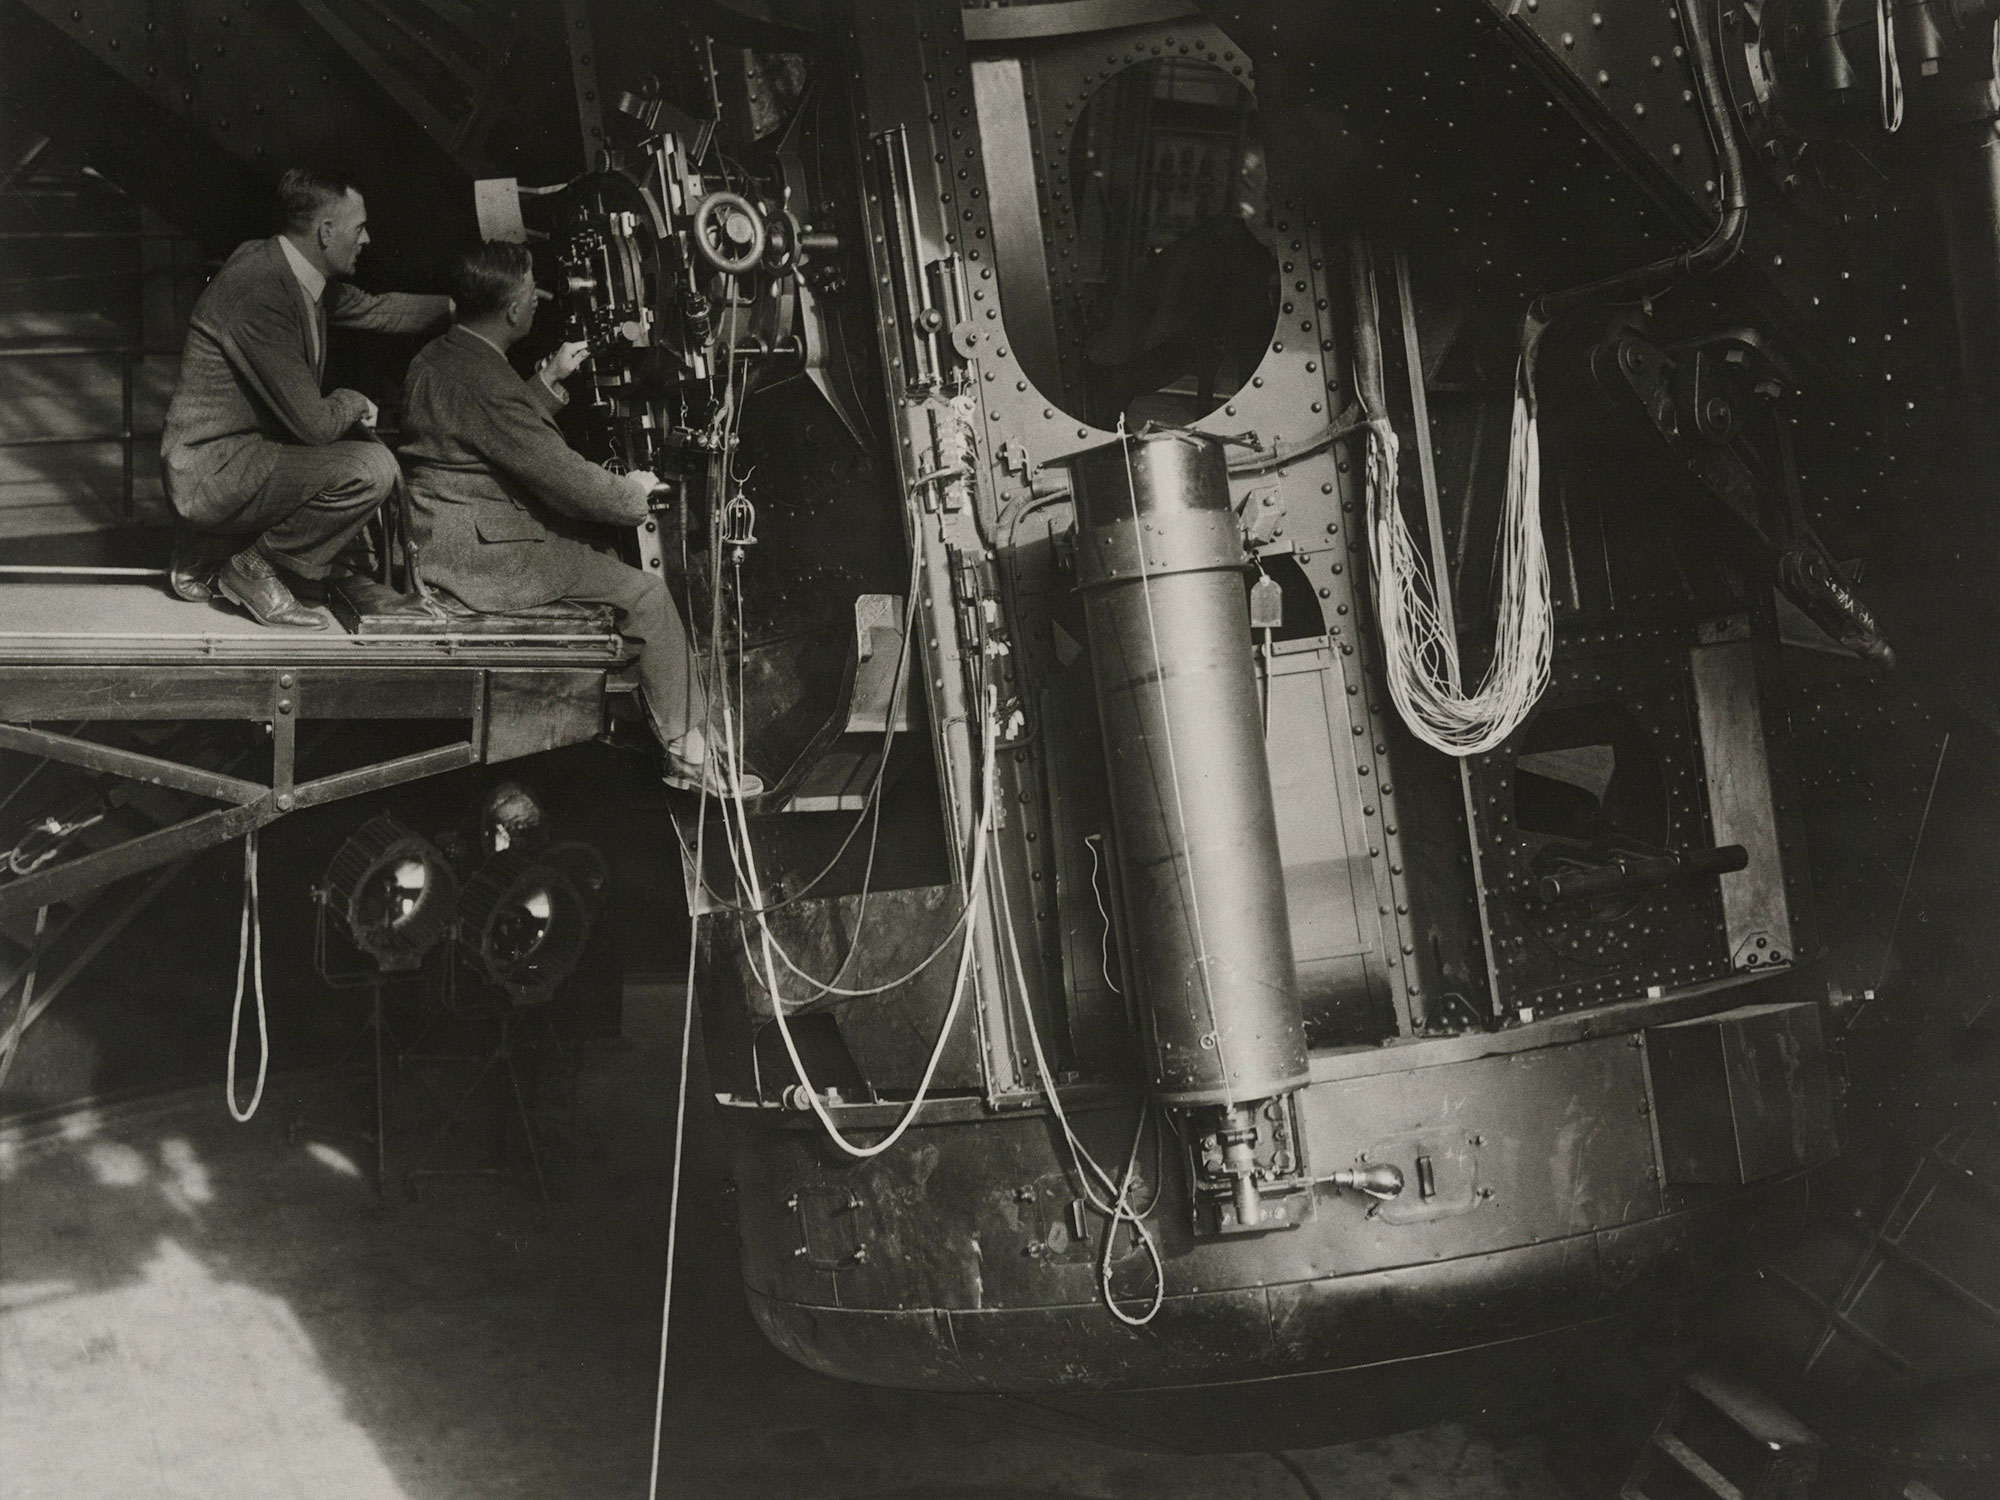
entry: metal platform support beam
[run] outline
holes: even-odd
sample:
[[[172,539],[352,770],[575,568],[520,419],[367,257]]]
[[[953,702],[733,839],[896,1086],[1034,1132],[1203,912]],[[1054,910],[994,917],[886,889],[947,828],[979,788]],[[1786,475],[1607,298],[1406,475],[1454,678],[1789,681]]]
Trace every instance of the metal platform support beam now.
[[[57,668],[0,666],[0,700],[20,722],[0,724],[0,749],[187,793],[223,804],[153,831],[40,868],[0,885],[0,920],[78,898],[118,880],[177,861],[253,831],[299,809],[366,794],[435,774],[591,739],[602,726],[605,667],[496,670],[472,665],[359,669],[270,666],[111,666],[91,664]],[[86,724],[177,720],[232,720],[269,725],[272,750],[269,782],[252,780],[82,737]],[[303,781],[297,779],[299,721],[327,724],[419,720],[456,721],[464,726],[461,739]],[[44,727],[34,720],[63,721],[66,733]]]

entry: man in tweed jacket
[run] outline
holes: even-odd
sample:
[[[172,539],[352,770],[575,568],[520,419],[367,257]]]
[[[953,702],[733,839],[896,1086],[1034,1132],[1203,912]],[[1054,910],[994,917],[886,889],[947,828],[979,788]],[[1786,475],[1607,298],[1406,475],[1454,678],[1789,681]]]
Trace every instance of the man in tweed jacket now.
[[[621,634],[640,647],[639,680],[651,726],[667,752],[667,778],[672,785],[730,787],[704,734],[705,696],[684,625],[664,581],[576,539],[566,520],[629,527],[646,521],[657,477],[649,472],[613,473],[569,448],[552,417],[568,398],[557,382],[578,370],[588,351],[582,343],[565,344],[526,380],[515,371],[506,353],[532,326],[537,303],[531,255],[523,244],[488,243],[458,257],[452,281],[459,323],[420,352],[408,372],[401,448],[426,580],[476,611],[504,613],[562,600],[610,604],[619,611]],[[745,775],[742,794],[757,795],[762,785]]]
[[[215,580],[221,592],[266,624],[322,629],[330,623],[323,613],[298,604],[287,579],[322,579],[339,552],[392,491],[399,474],[394,458],[373,435],[376,407],[366,396],[347,388],[321,394],[328,328],[338,326],[381,332],[420,332],[444,323],[451,313],[447,297],[365,293],[348,283],[368,238],[365,202],[349,181],[335,175],[294,169],[279,185],[286,226],[281,235],[240,245],[206,288],[193,310],[178,384],[163,427],[162,450],[167,494],[188,529],[229,538],[221,550],[233,552]],[[208,597],[207,580],[183,539],[172,576],[175,592],[191,600]]]

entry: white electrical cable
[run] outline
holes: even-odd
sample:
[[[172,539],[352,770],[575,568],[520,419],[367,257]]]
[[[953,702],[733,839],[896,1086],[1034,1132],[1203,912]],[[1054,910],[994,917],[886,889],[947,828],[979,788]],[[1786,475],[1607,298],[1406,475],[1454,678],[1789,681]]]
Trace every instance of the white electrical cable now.
[[[774,1003],[773,1010],[785,1051],[812,1110],[832,1142],[845,1154],[865,1160],[891,1149],[914,1124],[927,1098],[966,992],[974,950],[975,921],[967,922],[951,999],[917,1090],[901,1118],[883,1139],[863,1147],[843,1136],[810,1078],[790,1030],[784,1003]],[[995,770],[998,729],[997,692],[989,687],[984,704],[982,806],[974,837],[975,847],[965,896],[968,911],[981,899],[986,879],[987,853],[995,801]],[[733,803],[737,826],[729,835],[733,859],[738,858],[755,907],[765,906],[743,801],[733,717],[725,703],[722,718],[724,752],[729,762],[730,792],[723,800],[726,832]],[[780,993],[767,922],[760,916],[766,986],[774,996]]]
[[[1901,130],[1904,120],[1904,90],[1895,31],[1892,0],[1876,0],[1876,29],[1881,117],[1883,129],[1892,134]]]
[[[820,980],[796,964],[775,934],[770,931],[767,915],[761,911],[754,913],[762,937],[790,973],[814,986],[815,993],[783,1002],[790,1011],[796,1012],[828,995],[850,998],[868,998],[887,993],[909,983],[930,967],[950,946],[971,913],[971,907],[963,908],[944,936],[928,955],[901,976],[874,986],[851,988]],[[762,975],[756,972],[757,958],[751,949],[748,926],[738,922],[739,939],[758,985],[771,995]],[[850,941],[850,954],[858,948],[861,928],[858,924],[854,936]],[[779,998],[772,993],[774,1005]]]
[[[1111,976],[1109,948],[1112,932],[1112,926],[1107,903],[1099,886],[1100,860],[1099,846],[1105,837],[1100,832],[1086,836],[1084,841],[1091,855],[1092,867],[1090,882],[1102,923],[1100,946],[1101,971],[1111,992],[1123,998],[1123,991]]]
[[[260,896],[258,878],[258,831],[254,828],[245,836],[244,901],[239,939],[239,960],[226,1063],[226,1100],[231,1116],[239,1123],[248,1123],[258,1110],[264,1091],[270,1054],[262,956]],[[237,1104],[237,1054],[247,970],[252,963],[254,950],[256,1016],[260,1049],[255,1087],[247,1108]]]
[[[1156,1206],[1159,1183],[1155,1183],[1155,1200],[1142,1212],[1130,1205],[1130,1192],[1148,1112],[1142,1107],[1135,1130],[1132,1148],[1122,1176],[1115,1180],[1095,1159],[1074,1132],[1064,1108],[1038,1031],[1005,879],[998,881],[1002,920],[1016,981],[1015,987],[1042,1087],[1070,1152],[1077,1179],[1090,1206],[1109,1219],[1099,1261],[1100,1296],[1112,1315],[1127,1326],[1140,1327],[1150,1323],[1164,1304],[1164,1259],[1145,1217]],[[1129,1223],[1154,1265],[1154,1286],[1151,1302],[1146,1312],[1136,1317],[1118,1306],[1111,1287],[1113,1245],[1120,1222]],[[1091,1184],[1094,1175],[1108,1197],[1101,1201]]]
[[[691,913],[688,959],[684,987],[684,1011],[676,1102],[667,1239],[648,1493],[648,1500],[657,1500],[663,1441],[663,1427],[674,1271],[677,1257],[677,1234],[683,1175],[686,1110],[690,1078],[691,1038],[696,999],[695,982],[702,913]],[[699,877],[704,854],[708,780],[705,767],[697,807],[694,867]]]
[[[913,981],[946,951],[973,910],[968,902],[932,951],[900,977],[867,987],[847,987],[837,983],[860,948],[865,925],[880,823],[882,778],[886,773],[888,750],[894,736],[893,705],[901,699],[909,657],[908,642],[914,627],[918,580],[913,566],[903,642],[890,694],[891,719],[884,737],[884,749],[868,799],[873,805],[875,826],[871,833],[867,866],[862,885],[855,926],[849,940],[848,952],[833,980],[822,980],[798,965],[769,926],[767,915],[790,901],[733,909],[738,916],[755,916],[763,938],[791,973],[815,987],[813,994],[785,1000],[767,988],[774,1004],[785,1003],[795,1012],[831,994],[846,998],[868,998],[886,993]],[[752,974],[764,985],[755,954],[751,953],[748,929],[739,920],[737,932]],[[740,887],[744,884],[742,867],[733,842],[729,847]],[[737,613],[740,632],[742,613],[740,572]],[[738,708],[742,702],[742,690],[738,689]],[[739,662],[743,653],[739,640]]]
[[[1386,419],[1378,416],[1369,422],[1367,456],[1368,545],[1376,596],[1376,612],[1391,695],[1407,726],[1420,740],[1449,755],[1464,757],[1489,752],[1520,726],[1548,686],[1553,627],[1548,566],[1541,523],[1539,441],[1530,367],[1535,352],[1531,333],[1517,373],[1510,438],[1508,475],[1499,537],[1501,590],[1497,605],[1492,659],[1476,691],[1464,692],[1457,639],[1445,626],[1439,600],[1448,599],[1449,579],[1433,579],[1407,523],[1397,493],[1399,471],[1397,438]]]

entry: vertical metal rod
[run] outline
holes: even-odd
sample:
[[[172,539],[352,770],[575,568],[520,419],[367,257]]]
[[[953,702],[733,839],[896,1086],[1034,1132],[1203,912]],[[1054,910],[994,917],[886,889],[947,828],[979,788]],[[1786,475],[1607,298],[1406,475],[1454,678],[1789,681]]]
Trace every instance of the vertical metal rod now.
[[[378,1199],[385,1196],[386,1170],[386,1146],[382,1028],[384,1023],[383,982],[378,973],[371,987],[372,992],[371,1027],[373,1032],[374,1092],[375,1122],[374,1126],[375,1166],[375,1188]]]
[[[1417,329],[1407,251],[1399,248],[1394,252],[1394,266],[1414,429],[1424,500],[1433,586],[1433,602],[1447,638],[1456,641],[1457,634],[1454,606],[1449,585],[1451,573],[1447,554],[1419,334]],[[1453,670],[1452,688],[1461,688],[1458,672]]]
[[[1918,826],[1916,836],[1878,974],[1876,989],[1880,991],[1884,986],[1893,956],[1893,950],[1903,916],[1944,763],[1949,749],[1950,734],[1947,730],[1942,737],[1937,760]]]
[[[1351,241],[1356,390],[1371,420],[1389,421],[1380,326],[1382,314],[1371,240],[1357,230]],[[1468,762],[1459,759],[1457,765],[1490,1002],[1496,1015],[1502,1010],[1502,989],[1481,844],[1476,835],[1480,818]],[[1421,349],[1417,346],[1405,262],[1397,257],[1406,323],[1405,332],[1417,418],[1419,453],[1429,455],[1428,407],[1423,398]],[[1418,971],[1413,965],[1404,967],[1406,1003],[1397,1010],[1398,1029],[1408,1035],[1421,1029],[1426,1022],[1426,1006],[1418,991]],[[1431,509],[1434,568],[1440,549],[1434,498]],[[1379,592],[1388,581],[1371,577],[1371,588]],[[1382,505],[1399,504],[1397,495],[1380,496]],[[1454,628],[1447,613],[1446,629]]]

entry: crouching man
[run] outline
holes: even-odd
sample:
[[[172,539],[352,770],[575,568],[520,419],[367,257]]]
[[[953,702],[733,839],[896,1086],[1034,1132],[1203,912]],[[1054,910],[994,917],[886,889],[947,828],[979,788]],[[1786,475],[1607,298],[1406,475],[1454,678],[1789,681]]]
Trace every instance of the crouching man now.
[[[705,739],[706,698],[685,628],[664,581],[566,534],[564,519],[630,527],[645,522],[658,477],[648,472],[614,474],[569,448],[552,417],[568,398],[557,383],[577,371],[588,352],[583,344],[565,344],[526,380],[515,371],[506,352],[530,331],[538,304],[531,257],[523,245],[493,242],[460,255],[452,279],[458,322],[416,356],[406,385],[402,450],[426,580],[477,612],[504,613],[561,601],[611,605],[618,611],[620,633],[640,647],[639,676],[647,716],[666,753],[666,779],[673,785],[727,789],[720,757]],[[759,795],[762,782],[745,775],[742,795]]]
[[[301,605],[291,589],[298,580],[324,580],[335,558],[393,490],[399,474],[394,457],[374,436],[375,404],[353,389],[321,394],[328,332],[334,326],[389,333],[422,333],[449,321],[447,296],[371,295],[348,283],[369,240],[364,199],[349,180],[333,174],[294,169],[279,184],[285,229],[272,239],[247,242],[231,254],[193,309],[179,380],[163,426],[162,453],[167,494],[182,521],[169,580],[177,596],[199,602],[216,590],[266,625],[325,630],[332,623],[324,612]]]

